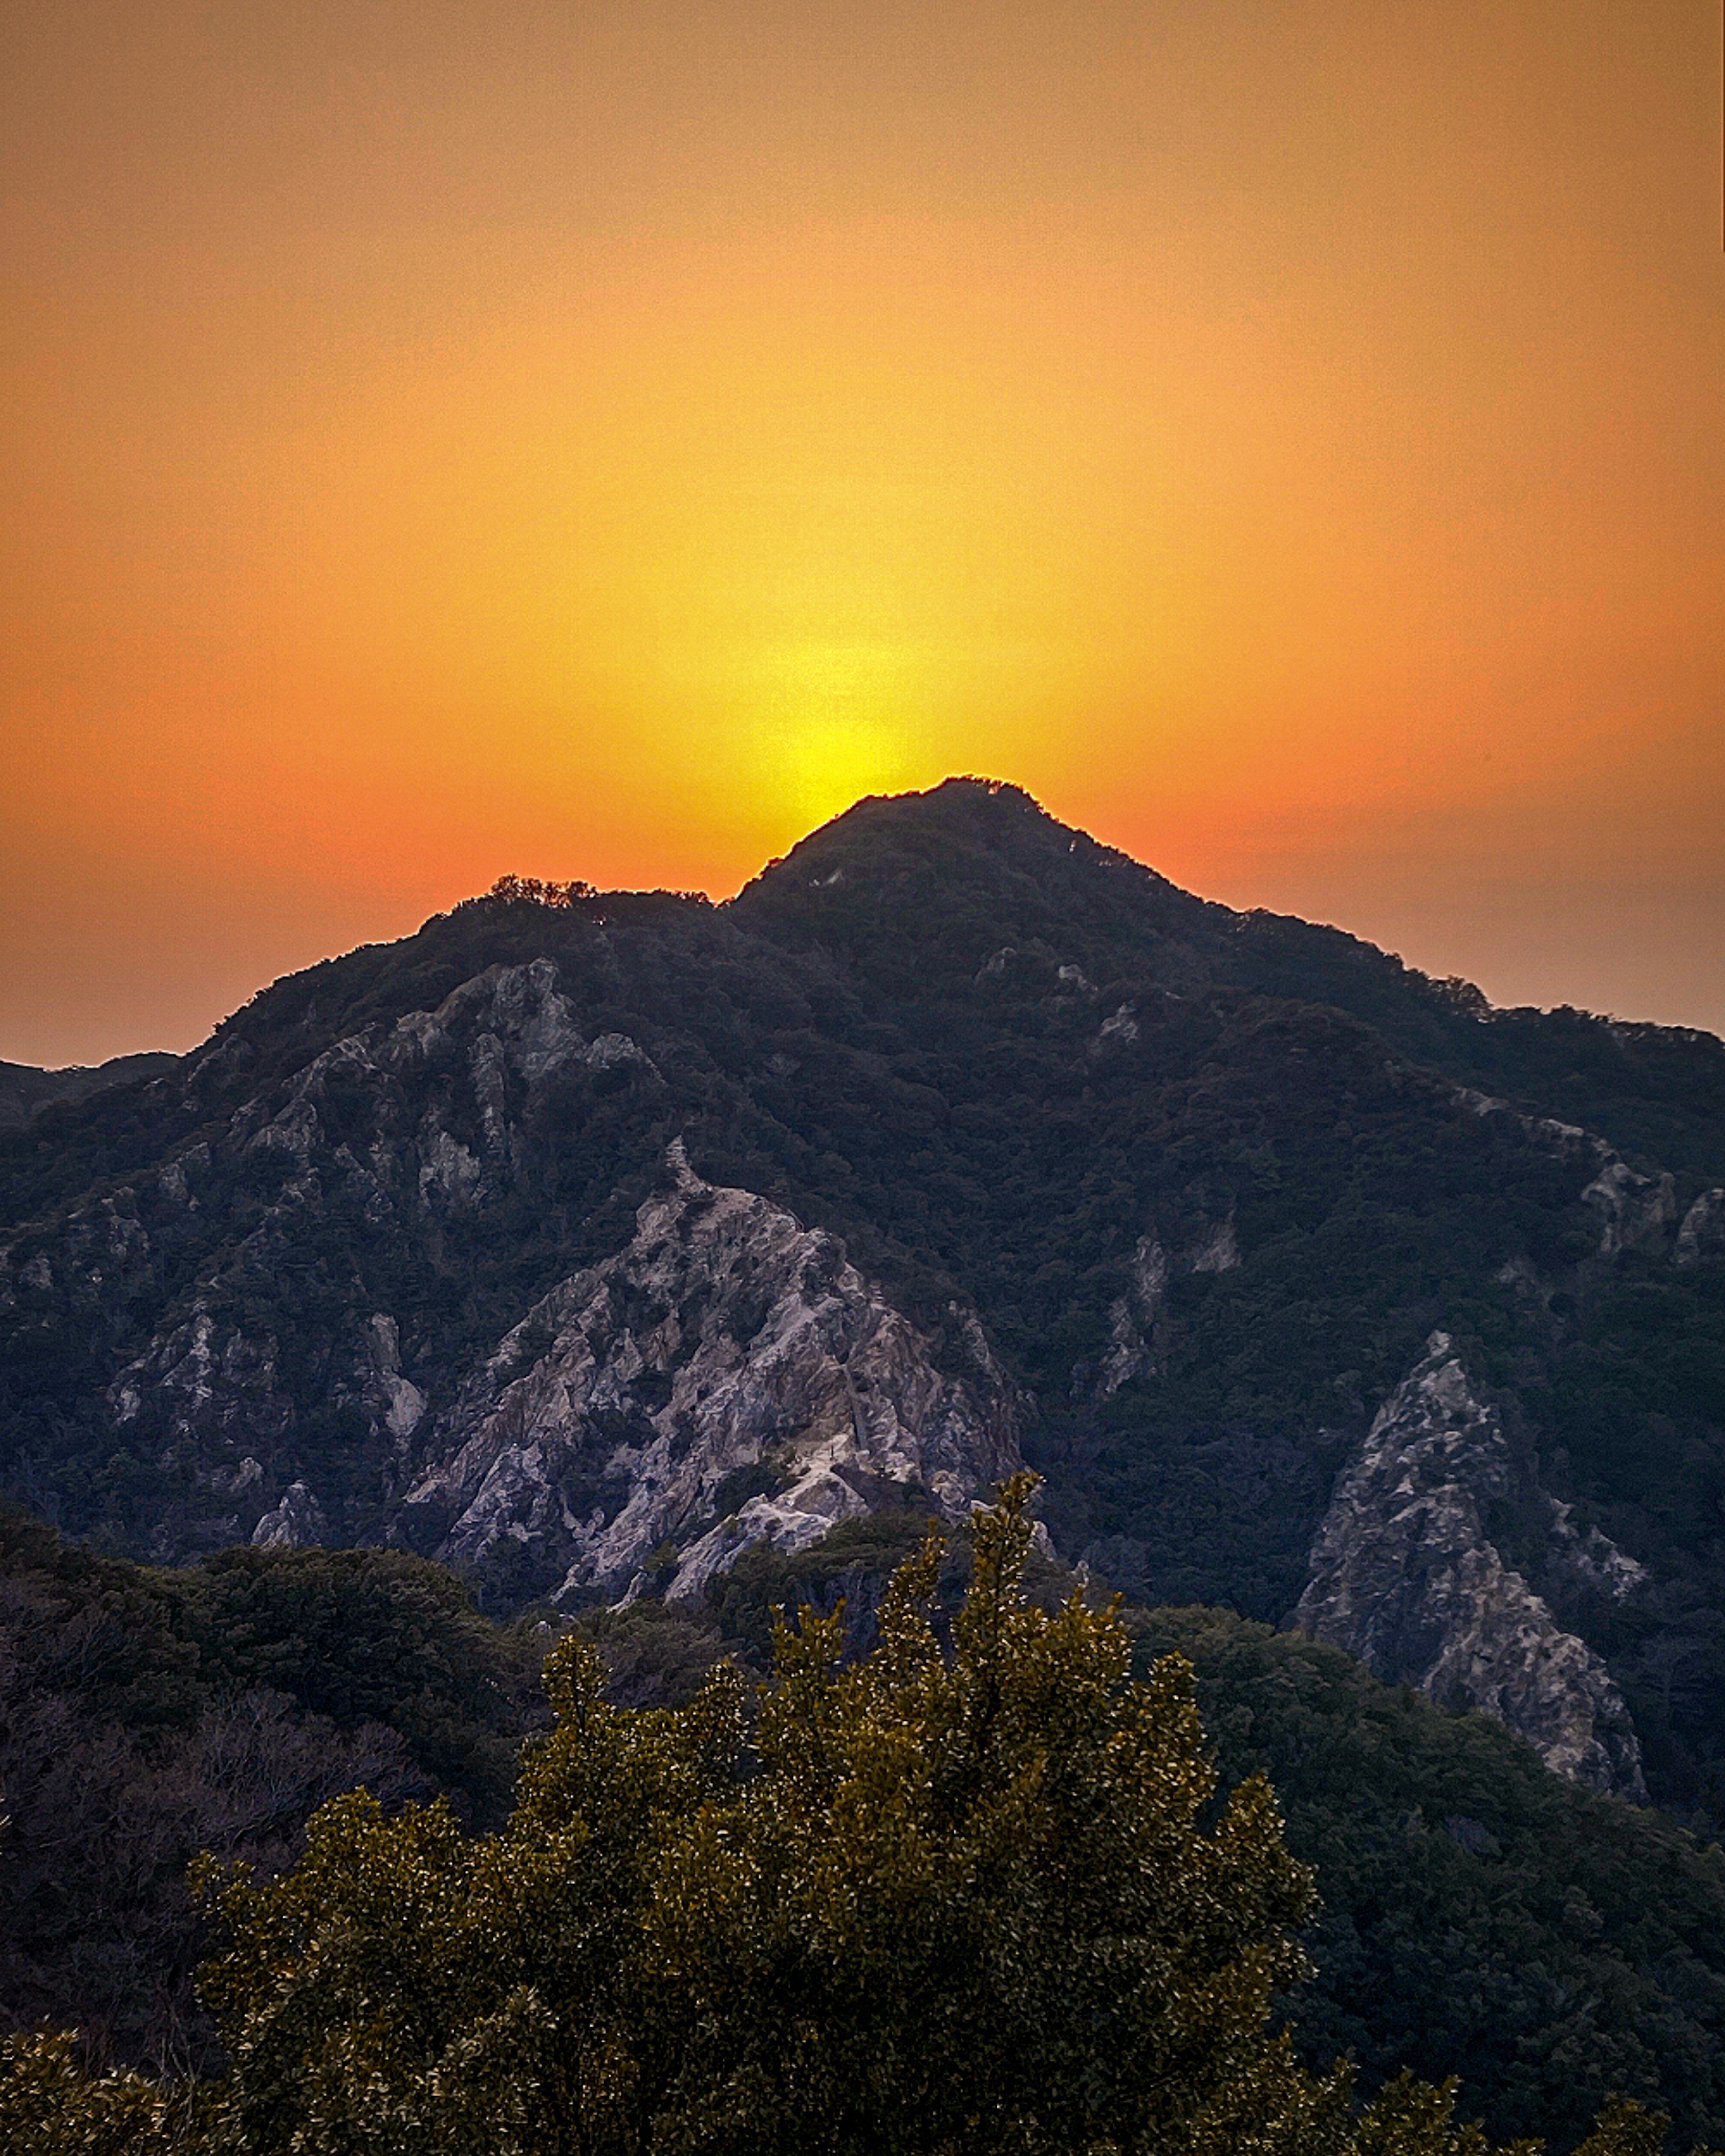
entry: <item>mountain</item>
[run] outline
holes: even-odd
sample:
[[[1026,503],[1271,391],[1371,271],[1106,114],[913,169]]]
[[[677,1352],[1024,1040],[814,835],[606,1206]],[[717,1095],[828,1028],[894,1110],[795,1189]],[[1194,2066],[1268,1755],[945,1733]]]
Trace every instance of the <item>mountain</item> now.
[[[101,1091],[145,1076],[162,1074],[177,1059],[168,1053],[147,1052],[114,1058],[97,1066],[73,1066],[49,1070],[0,1061],[0,1130],[13,1130],[28,1122],[34,1114],[55,1101],[80,1100]]]
[[[393,1545],[459,1564],[494,1611],[665,1596],[693,1609],[753,1543],[793,1554],[841,1520],[911,1498],[958,1519],[1020,1457],[1040,1469],[1052,1546],[1146,1603],[1208,1603],[1307,1629],[1444,1702],[1496,1712],[1570,1779],[1718,1817],[1725,1805],[1725,1045],[1704,1034],[1491,1006],[1329,928],[1206,904],[995,784],[954,780],[929,793],[859,803],[729,901],[506,883],[395,944],[364,948],[264,989],[190,1057],[0,1135],[0,1471],[7,1491],[69,1532],[116,1552],[178,1562],[236,1542]]]

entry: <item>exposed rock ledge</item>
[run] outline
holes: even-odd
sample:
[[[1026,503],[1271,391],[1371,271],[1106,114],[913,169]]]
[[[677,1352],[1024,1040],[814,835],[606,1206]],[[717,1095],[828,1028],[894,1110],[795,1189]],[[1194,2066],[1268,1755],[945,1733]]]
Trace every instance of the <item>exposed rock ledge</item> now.
[[[296,1481],[289,1486],[277,1507],[262,1515],[250,1539],[255,1546],[270,1548],[294,1548],[316,1546],[329,1540],[328,1523],[321,1504],[305,1482]]]
[[[1410,1682],[1438,1701],[1490,1712],[1529,1741],[1554,1771],[1587,1785],[1645,1800],[1639,1746],[1625,1702],[1598,1655],[1558,1625],[1546,1604],[1502,1558],[1486,1532],[1482,1509],[1492,1497],[1507,1496],[1512,1481],[1509,1446],[1497,1413],[1476,1399],[1447,1334],[1435,1332],[1425,1358],[1386,1402],[1339,1481],[1312,1549],[1312,1578],[1291,1620],[1300,1629],[1352,1652],[1384,1680]]]
[[[1187,1248],[1170,1255],[1153,1230],[1138,1240],[1130,1265],[1132,1295],[1118,1297],[1110,1306],[1110,1347],[1096,1383],[1096,1396],[1106,1399],[1157,1360],[1151,1342],[1172,1274],[1215,1274],[1235,1270],[1241,1262],[1231,1209],[1227,1217],[1210,1224]]]
[[[649,1558],[661,1573],[674,1563],[667,1598],[691,1601],[752,1543],[798,1548],[914,1481],[957,1519],[1018,1465],[1016,1402],[976,1327],[964,1332],[973,1374],[958,1378],[936,1368],[932,1343],[848,1262],[842,1244],[756,1194],[711,1186],[691,1172],[680,1141],[670,1150],[675,1186],[639,1209],[634,1238],[616,1255],[560,1283],[506,1337],[432,1436],[433,1461],[408,1494],[403,1517],[412,1538],[459,1565],[482,1563],[509,1537],[570,1605],[630,1590]],[[721,1504],[721,1486],[741,1470],[751,1486]]]

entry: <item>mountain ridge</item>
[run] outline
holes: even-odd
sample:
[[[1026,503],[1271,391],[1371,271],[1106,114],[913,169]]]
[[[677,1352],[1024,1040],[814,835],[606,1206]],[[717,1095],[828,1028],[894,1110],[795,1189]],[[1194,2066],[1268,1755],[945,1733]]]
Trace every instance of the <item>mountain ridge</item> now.
[[[183,1558],[237,1539],[426,1543],[409,1492],[444,1485],[471,1430],[459,1403],[564,1281],[609,1300],[540,1384],[548,1439],[469,1563],[491,1608],[558,1589],[587,1520],[602,1543],[641,1494],[649,1429],[695,1469],[691,1503],[662,1516],[672,1547],[631,1558],[649,1594],[685,1578],[697,1544],[727,1564],[759,1534],[803,1534],[797,1409],[755,1409],[747,1444],[720,1436],[721,1385],[679,1395],[680,1363],[626,1306],[642,1221],[688,1177],[824,1240],[896,1337],[921,1343],[886,1386],[915,1479],[922,1400],[975,1381],[977,1343],[1023,1401],[1012,1441],[1045,1475],[1045,1515],[1058,1546],[1149,1601],[1214,1601],[1279,1623],[1301,1604],[1337,1478],[1440,1328],[1519,1464],[1455,1501],[1563,1638],[1568,1680],[1598,1661],[1627,1704],[1649,1785],[1664,1802],[1704,1804],[1724,1747],[1725,1571],[1715,1524],[1725,1451],[1725,1045],[1707,1035],[1491,1008],[1337,932],[1201,901],[992,782],[954,781],[925,794],[870,799],[812,834],[729,901],[516,885],[267,987],[167,1073],[44,1111],[0,1146],[0,1483],[71,1531],[155,1558]],[[715,1342],[762,1402],[766,1283],[728,1306]],[[1507,1712],[1460,1619],[1440,1663],[1455,1697]],[[1589,1535],[1624,1553],[1645,1584],[1614,1601],[1569,1560]],[[840,1327],[817,1392],[837,1403],[860,1346]],[[1552,1695],[1521,1716],[1530,1741],[1564,1718]],[[1642,1765],[1622,1751],[1614,1785],[1635,1789]]]
[[[122,1084],[162,1074],[178,1059],[168,1051],[143,1051],[117,1055],[94,1066],[72,1065],[54,1069],[0,1061],[0,1131],[16,1129],[57,1102],[80,1100]]]

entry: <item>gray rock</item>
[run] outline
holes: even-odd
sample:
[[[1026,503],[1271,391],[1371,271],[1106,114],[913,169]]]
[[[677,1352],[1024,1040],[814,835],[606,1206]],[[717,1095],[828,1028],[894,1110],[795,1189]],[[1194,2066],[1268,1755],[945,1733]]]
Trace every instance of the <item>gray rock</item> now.
[[[413,1435],[424,1415],[428,1400],[423,1391],[401,1373],[398,1328],[393,1317],[381,1312],[372,1317],[367,1329],[374,1368],[372,1378],[364,1392],[367,1402],[394,1439],[403,1441]]]
[[[1097,1381],[1098,1396],[1106,1399],[1154,1361],[1145,1329],[1153,1325],[1164,1298],[1170,1268],[1167,1255],[1154,1233],[1140,1237],[1131,1263],[1132,1293],[1116,1299],[1109,1308],[1110,1345]]]
[[[1132,1292],[1116,1299],[1109,1307],[1109,1346],[1095,1385],[1098,1398],[1107,1399],[1130,1379],[1157,1364],[1150,1338],[1163,1303],[1169,1279],[1175,1273],[1216,1274],[1236,1269],[1241,1262],[1231,1210],[1226,1218],[1204,1229],[1189,1248],[1171,1256],[1153,1231],[1140,1238],[1131,1260]]]
[[[1019,1402],[978,1333],[967,1339],[974,1375],[958,1377],[937,1368],[933,1344],[850,1264],[841,1244],[754,1193],[711,1187],[691,1172],[679,1142],[671,1147],[672,1189],[641,1207],[628,1246],[556,1286],[507,1337],[430,1435],[429,1463],[405,1498],[408,1533],[453,1563],[475,1564],[506,1536],[564,1573],[559,1598],[571,1604],[615,1597],[667,1543],[679,1553],[670,1595],[692,1600],[752,1543],[795,1548],[907,1486],[921,1485],[949,1517],[960,1518],[1018,1465]],[[748,1500],[721,1513],[721,1485],[741,1469],[756,1471]],[[413,1533],[416,1513],[433,1532]]]
[[[1702,1194],[1687,1209],[1677,1234],[1674,1254],[1675,1262],[1680,1265],[1690,1265],[1707,1258],[1725,1257],[1725,1189],[1715,1188]]]
[[[1629,1250],[1656,1254],[1667,1247],[1676,1211],[1673,1177],[1666,1172],[1656,1178],[1640,1175],[1614,1155],[1582,1193],[1582,1199],[1597,1213],[1601,1223],[1599,1251],[1602,1257],[1613,1258]]]
[[[1534,1117],[1510,1109],[1505,1102],[1469,1088],[1455,1088],[1455,1095],[1475,1115],[1507,1116],[1560,1158],[1589,1161],[1595,1172],[1579,1195],[1599,1220],[1599,1256],[1612,1260],[1628,1250],[1656,1255],[1670,1252],[1676,1212],[1674,1178],[1668,1172],[1649,1177],[1633,1170],[1605,1140],[1576,1126],[1549,1117]],[[1676,1255],[1680,1263],[1685,1261],[1681,1234]]]
[[[250,1537],[254,1546],[263,1548],[296,1548],[320,1546],[328,1539],[328,1523],[320,1503],[305,1481],[295,1481],[289,1486],[277,1506],[263,1515]]]
[[[1192,1272],[1198,1274],[1218,1274],[1235,1269],[1241,1264],[1232,1214],[1206,1232],[1186,1258]]]
[[[1386,1402],[1340,1477],[1312,1550],[1312,1578],[1291,1619],[1300,1629],[1352,1652],[1385,1681],[1409,1682],[1441,1702],[1490,1712],[1528,1740],[1557,1773],[1593,1787],[1645,1799],[1639,1745],[1623,1700],[1600,1658],[1558,1623],[1522,1575],[1507,1563],[1486,1531],[1486,1507],[1515,1485],[1510,1450],[1497,1413],[1476,1398],[1448,1335],[1436,1332],[1426,1356]],[[1569,1530],[1575,1554],[1626,1593],[1640,1570],[1596,1532],[1585,1542]]]
[[[227,1458],[238,1462],[259,1437],[271,1444],[282,1439],[295,1423],[294,1406],[280,1379],[273,1338],[249,1337],[234,1325],[218,1322],[201,1296],[182,1322],[151,1342],[147,1351],[121,1370],[108,1389],[108,1404],[116,1427],[137,1424],[146,1403],[151,1409],[150,1427],[171,1446],[213,1460],[218,1471]]]

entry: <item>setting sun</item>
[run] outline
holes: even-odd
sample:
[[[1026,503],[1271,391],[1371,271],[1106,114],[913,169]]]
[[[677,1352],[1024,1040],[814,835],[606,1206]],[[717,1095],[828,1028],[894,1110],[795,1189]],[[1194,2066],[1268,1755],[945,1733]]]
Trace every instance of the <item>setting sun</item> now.
[[[0,1055],[55,1060],[195,1039],[261,977],[413,921],[505,870],[727,892],[854,796],[987,771],[1214,897],[1322,915],[1509,999],[1574,1000],[1640,1016],[1725,1024],[1721,728],[1725,299],[1717,234],[1717,26],[1690,10],[1528,6],[1394,18],[1360,0],[1265,18],[1241,6],[813,9],[798,28],[755,0],[397,13],[375,6],[155,10],[26,8],[5,144],[10,452],[0,680],[11,758],[0,820],[7,921]]]

